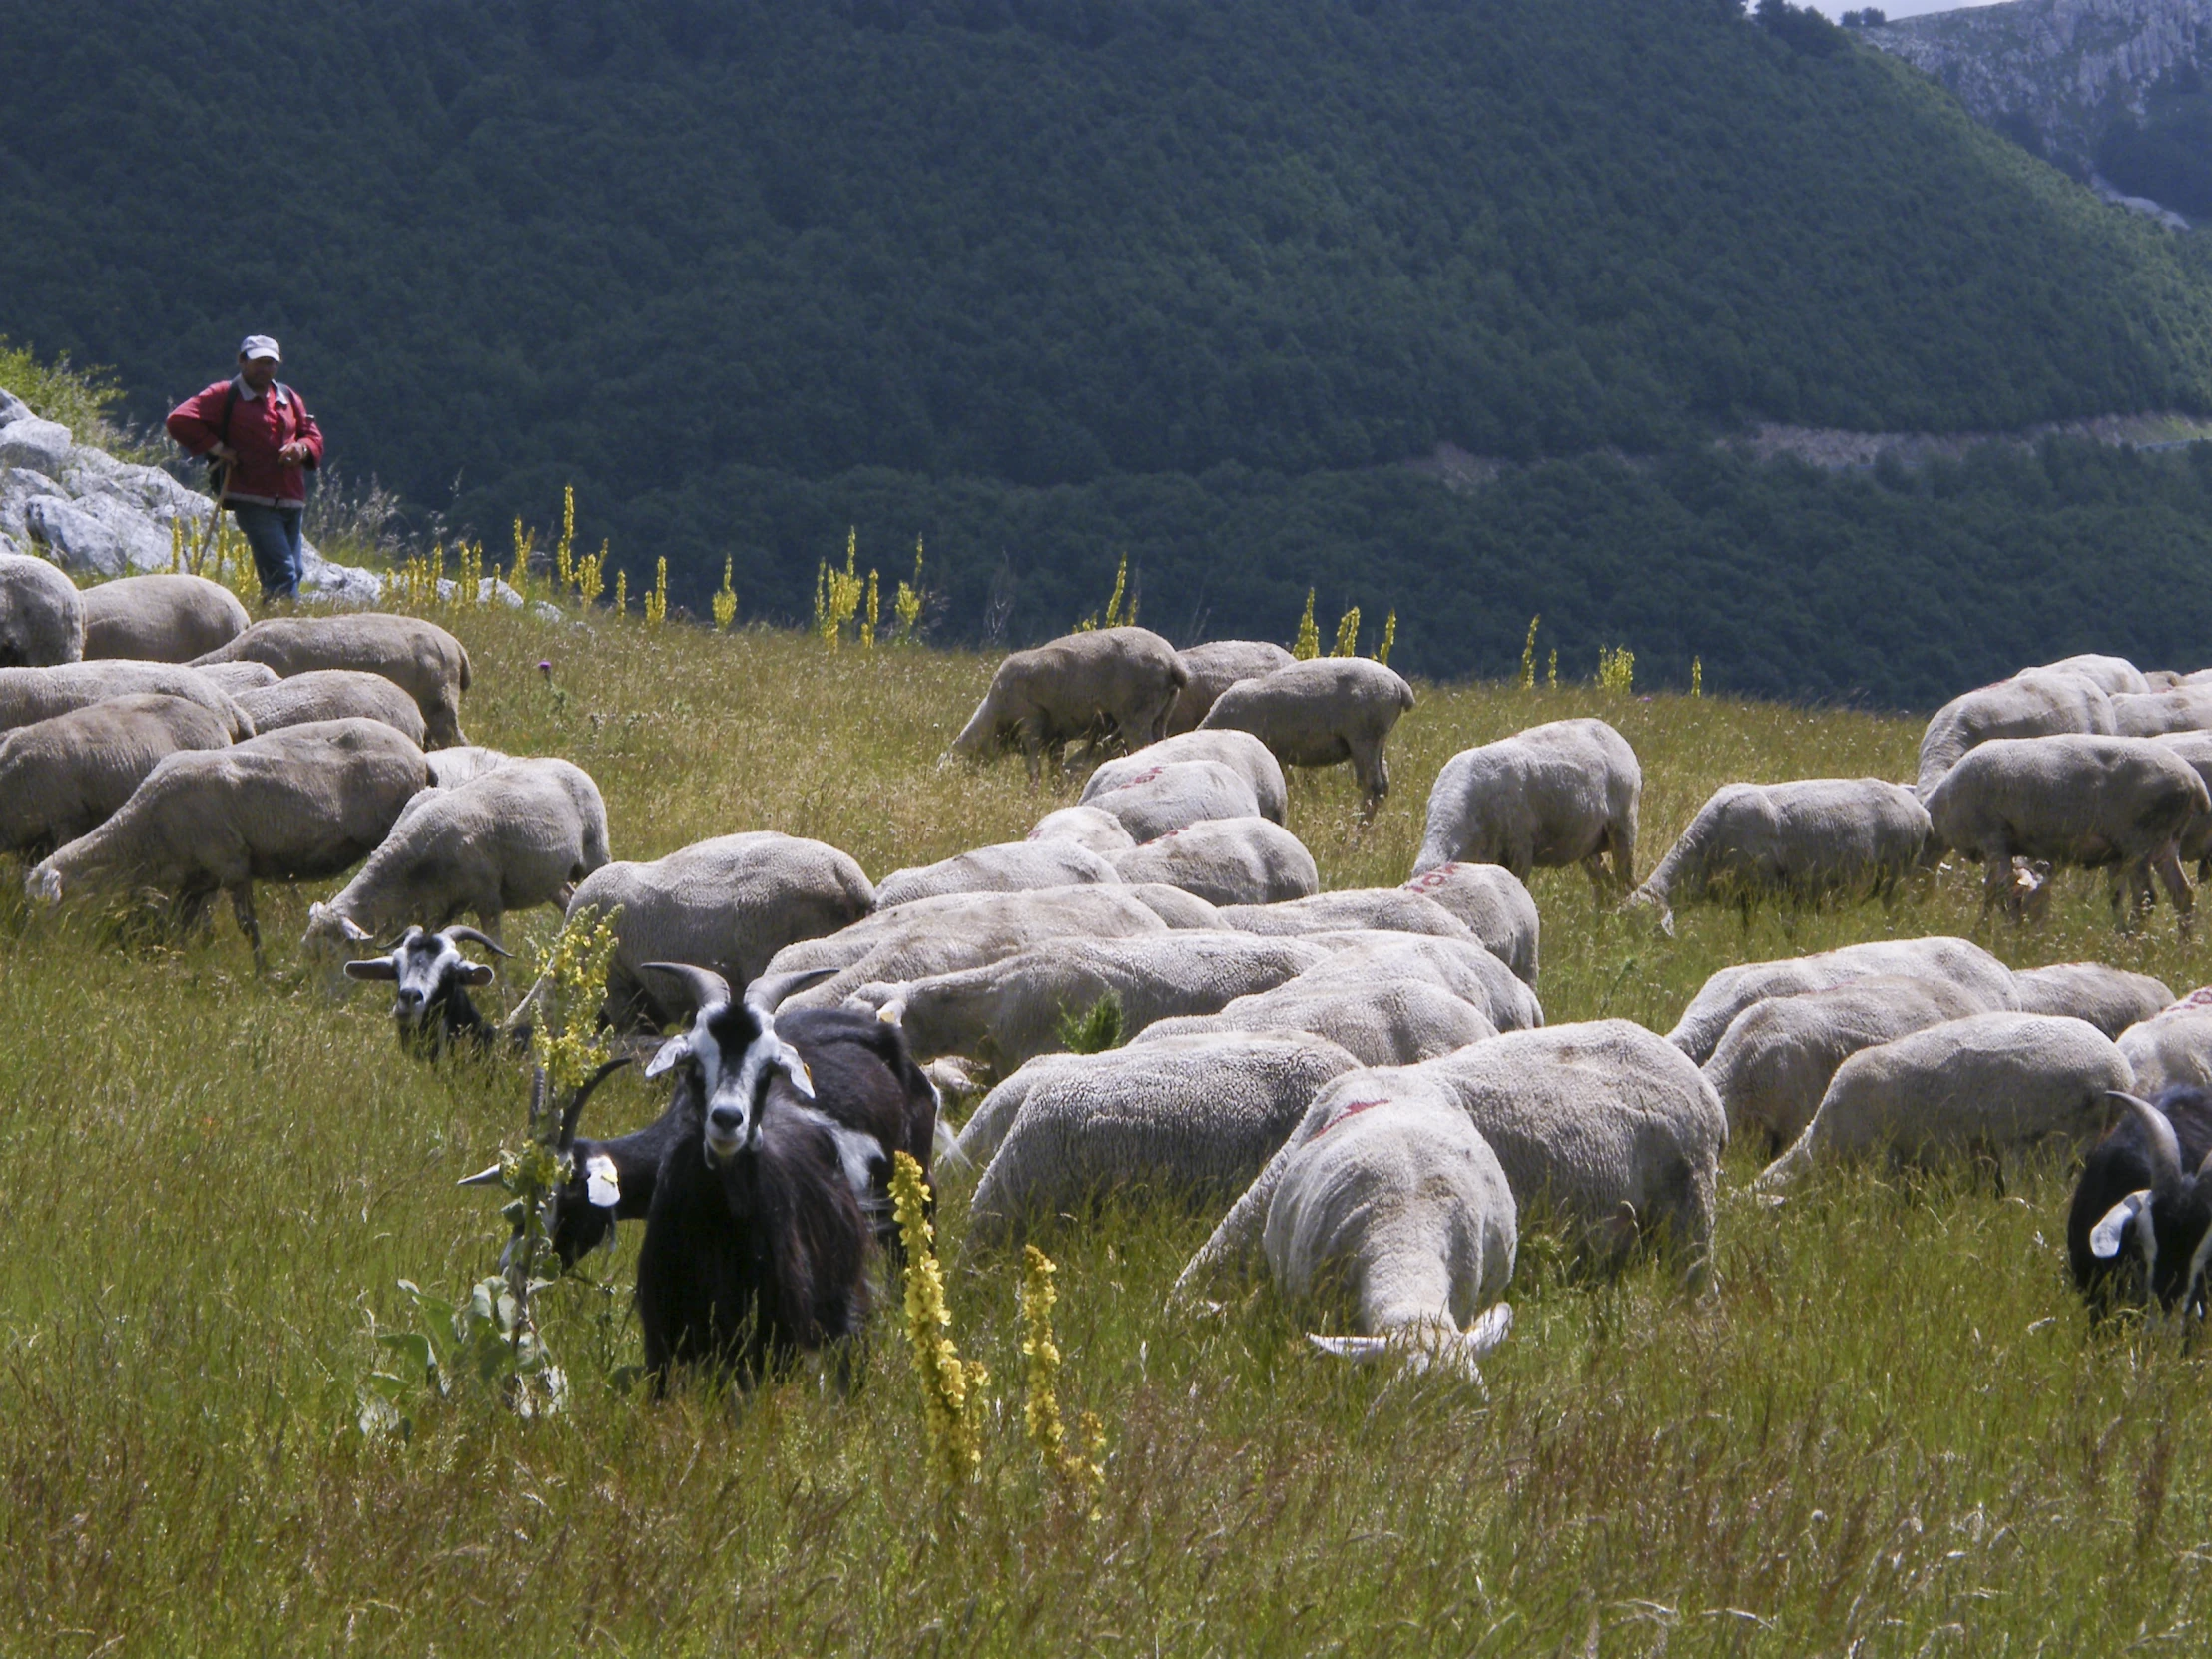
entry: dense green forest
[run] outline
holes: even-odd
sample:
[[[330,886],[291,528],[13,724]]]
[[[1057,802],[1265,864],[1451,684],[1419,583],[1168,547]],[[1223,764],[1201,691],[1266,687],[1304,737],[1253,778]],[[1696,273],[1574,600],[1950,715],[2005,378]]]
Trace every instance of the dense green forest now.
[[[2122,191],[2151,198],[2197,221],[2212,219],[2212,91],[2199,67],[2189,63],[2171,74],[2149,94],[2141,117],[2124,112],[2118,114],[2098,145],[2095,159],[2098,169]]]
[[[1992,461],[1946,501],[1695,458],[1711,437],[1755,417],[1861,428],[1998,428],[2113,409],[2212,409],[2212,285],[2185,245],[2106,207],[1973,122],[1915,73],[1776,3],[1754,23],[1730,0],[243,0],[216,10],[92,0],[0,11],[0,56],[19,95],[0,101],[0,332],[116,368],[140,419],[221,372],[240,333],[276,332],[344,467],[400,488],[418,515],[491,535],[577,484],[584,534],[638,574],[668,555],[680,598],[702,599],[732,555],[747,615],[804,615],[816,565],[854,523],[887,572],[925,535],[948,633],[974,637],[995,583],[1008,637],[1034,637],[1099,604],[1118,551],[1142,565],[1152,620],[1286,635],[1309,583],[1400,610],[1406,663],[1431,673],[1503,669],[1538,607],[1575,652],[1618,636],[1660,664],[1703,652],[1711,684],[1900,701],[1949,689],[1952,650],[2003,657],[2042,649],[2026,622],[1969,649],[1868,602],[1871,572],[1918,573],[1939,610],[2024,559],[2110,545],[2123,528],[2024,524],[2040,463]],[[1532,464],[1470,497],[1388,466],[1443,442]],[[2186,468],[2158,486],[2172,530],[2131,544],[2170,563],[2198,499]],[[1630,466],[1572,457],[1602,450],[1692,457]]]

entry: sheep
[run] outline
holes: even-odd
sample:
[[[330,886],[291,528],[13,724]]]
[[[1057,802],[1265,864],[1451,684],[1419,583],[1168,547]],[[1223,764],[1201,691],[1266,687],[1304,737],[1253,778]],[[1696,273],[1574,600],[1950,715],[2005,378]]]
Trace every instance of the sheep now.
[[[2171,733],[2203,732],[2212,728],[2212,685],[2189,685],[2153,692],[2114,695],[2110,698],[2115,736],[2156,737]]]
[[[984,891],[1017,891],[1082,884],[1119,883],[1122,879],[1112,861],[1073,840],[1056,837],[996,844],[975,848],[932,864],[896,870],[875,885],[876,909],[887,910],[920,898]]]
[[[1031,841],[1068,839],[1108,858],[1138,843],[1114,815],[1095,807],[1080,805],[1056,810],[1046,815],[1032,828],[1026,838]]]
[[[426,723],[414,700],[394,682],[379,674],[353,670],[312,670],[278,681],[268,688],[245,692],[236,699],[261,732],[321,720],[359,717],[378,720],[407,736],[419,748],[426,742]]]
[[[1501,1032],[1543,1026],[1543,1010],[1534,992],[1480,943],[1436,936],[1355,930],[1336,934],[1308,936],[1307,942],[1329,946],[1334,953],[1303,976],[1308,986],[1341,986],[1351,995],[1373,985],[1414,978],[1440,987],[1478,1007]]]
[[[1264,818],[1201,820],[1117,855],[1111,866],[1125,882],[1166,884],[1187,890],[1217,905],[1269,904],[1313,896],[1319,889],[1319,870],[1311,854],[1295,834]]]
[[[1578,1235],[1593,1266],[1615,1266],[1638,1241],[1669,1244],[1683,1254],[1692,1286],[1703,1284],[1709,1271],[1719,1155],[1727,1140],[1726,1117],[1706,1078],[1677,1049],[1630,1021],[1602,1020],[1499,1035],[1419,1066],[1347,1072],[1322,1091],[1284,1145],[1184,1269],[1173,1294],[1180,1300],[1200,1293],[1215,1275],[1251,1267],[1275,1193],[1302,1150],[1351,1106],[1431,1086],[1456,1105],[1492,1148],[1508,1180],[1522,1225],[1546,1212]]]
[[[786,1358],[856,1334],[868,1310],[868,1247],[896,1236],[888,1189],[892,1158],[902,1151],[929,1172],[938,1099],[894,1025],[833,1008],[778,1017],[785,986],[756,982],[738,999],[719,975],[687,964],[655,963],[645,969],[684,982],[684,997],[698,1010],[685,1032],[669,1040],[644,1070],[647,1077],[678,1073],[671,1125],[647,1206],[635,1284],[648,1372],[661,1391],[678,1363],[730,1370],[747,1382]]]
[[[1666,1037],[1700,1066],[1710,1059],[1723,1034],[1743,1009],[1766,998],[1798,995],[1877,975],[1894,975],[1952,984],[1977,1001],[1979,1012],[2017,1009],[2011,970],[1986,951],[1962,938],[1936,936],[1917,939],[1871,941],[1809,956],[1726,967],[1711,974]]]
[[[1453,756],[1438,773],[1428,801],[1424,836],[1411,873],[1415,876],[1454,861],[1497,863],[1524,882],[1533,867],[1581,864],[1601,899],[1610,885],[1622,897],[1633,887],[1641,771],[1633,751],[1621,735],[1603,721],[1587,718],[1548,723]],[[1612,866],[1609,882],[1602,862],[1609,854]]]
[[[568,914],[616,914],[617,945],[609,967],[604,1019],[624,1029],[643,1023],[657,1029],[693,1011],[664,998],[681,994],[688,980],[666,976],[651,986],[641,977],[642,963],[660,958],[699,963],[735,982],[748,983],[769,969],[771,958],[790,944],[833,933],[867,915],[874,905],[874,890],[856,862],[832,846],[772,831],[754,831],[701,840],[651,862],[610,861],[585,877],[569,902]]]
[[[1238,997],[1275,987],[1329,957],[1326,948],[1304,939],[1254,937],[1243,933],[1177,930],[1135,938],[1053,938],[1031,949],[971,967],[908,979],[863,981],[848,993],[846,1002],[899,1018],[915,1053],[925,1059],[961,1054],[1009,1071],[1038,1053],[1062,1046],[1061,1023],[1111,996],[1118,1001],[1123,1034],[1141,1030],[1157,1019],[1216,1012]]]
[[[1884,1156],[1891,1164],[1932,1168],[1983,1155],[1996,1157],[2000,1175],[2020,1151],[2051,1139],[2086,1146],[2102,1132],[2107,1094],[2135,1088],[2131,1068],[2113,1041],[2082,1019],[2006,1011],[1977,1014],[1937,1024],[1859,1051],[1840,1065],[1811,1122],[1755,1183],[1763,1190],[1777,1190],[1817,1163]]]
[[[422,751],[382,723],[354,719],[295,726],[216,751],[181,751],[163,759],[116,814],[96,830],[60,848],[30,871],[25,882],[31,898],[55,904],[78,889],[112,880],[156,888],[167,896],[181,925],[197,926],[215,892],[226,890],[259,967],[264,959],[251,888],[255,879],[312,879],[337,873],[380,845],[409,800],[428,785]]]
[[[233,740],[230,725],[220,714],[198,703],[157,693],[107,699],[15,730],[0,739],[0,848],[21,853],[49,850],[86,833],[117,812],[149,772],[164,756],[178,751],[227,748]]]
[[[2212,814],[2193,820],[2185,827],[2177,842],[2177,857],[2183,861],[2195,863],[2199,884],[2212,879]],[[2212,791],[2212,732],[2182,732],[2162,735],[2155,740],[2191,765]]]
[[[1479,1007],[1438,986],[1419,979],[1381,980],[1363,985],[1310,981],[1302,974],[1271,990],[1235,998],[1217,1013],[1157,1020],[1130,1040],[1133,1046],[1173,1037],[1235,1031],[1302,1031],[1336,1042],[1367,1067],[1410,1065],[1438,1057],[1497,1034],[1497,1027]]]
[[[1221,694],[1200,724],[1200,731],[1241,730],[1257,736],[1285,766],[1326,767],[1349,761],[1363,799],[1363,814],[1371,818],[1390,788],[1384,748],[1397,719],[1413,706],[1415,694],[1404,679],[1382,664],[1358,657],[1334,657],[1295,662],[1262,678],[1234,683]]]
[[[85,628],[84,656],[89,659],[131,659],[182,664],[226,644],[249,626],[249,615],[238,597],[222,584],[201,576],[185,574],[150,574],[96,584],[83,593]]]
[[[281,677],[272,668],[261,662],[240,661],[236,662],[205,664],[191,670],[235,699],[247,692],[260,690],[278,684]]]
[[[1116,627],[1063,636],[1042,646],[1010,654],[999,666],[982,701],[950,747],[950,755],[984,761],[1006,747],[1019,745],[1032,783],[1040,776],[1040,757],[1049,753],[1057,767],[1068,740],[1107,735],[1133,750],[1163,737],[1167,716],[1189,676],[1171,645],[1158,635],[1136,627]]]
[[[506,764],[512,757],[501,751],[477,746],[463,745],[430,752],[426,756],[433,788],[451,788],[470,781]]]
[[[84,656],[86,628],[83,601],[75,585],[59,568],[44,559],[0,552],[0,669],[49,666],[79,662]]]
[[[1221,925],[1260,934],[1315,934],[1357,930],[1405,932],[1481,942],[1464,923],[1427,897],[1399,888],[1357,888],[1315,893],[1305,897],[1274,902],[1225,905],[1218,910]]]
[[[1114,816],[1139,845],[1203,820],[1260,817],[1258,799],[1245,776],[1216,761],[1190,761],[1143,765],[1091,799],[1089,803]]]
[[[1059,1068],[1027,1094],[979,1177],[970,1205],[969,1238],[984,1247],[1019,1243],[1025,1231],[1113,1195],[1125,1201],[1203,1210],[1219,1208],[1247,1187],[1330,1080],[1357,1068],[1355,1057],[1330,1042],[1302,1033],[1227,1033],[1187,1037],[1092,1055],[1087,1066]]]
[[[1148,746],[1142,754],[1109,759],[1093,771],[1081,794],[1079,804],[1097,805],[1097,797],[1139,779],[1150,768],[1181,762],[1213,761],[1242,776],[1250,786],[1261,817],[1279,826],[1285,823],[1288,802],[1287,781],[1280,763],[1264,743],[1246,731],[1191,731]]]
[[[315,669],[352,669],[383,674],[413,697],[425,721],[430,747],[445,748],[466,743],[459,721],[461,695],[472,683],[471,665],[463,645],[444,629],[421,619],[384,613],[361,612],[334,616],[275,618],[256,623],[222,647],[193,659],[194,665],[241,660],[263,661],[286,678]]]
[[[2121,1033],[2116,1042],[2135,1079],[2135,1092],[2154,1097],[2172,1086],[2212,1087],[2212,988],[2202,988]]]
[[[2148,739],[2069,735],[2034,738],[1997,738],[1984,741],[1960,759],[1925,797],[1937,839],[1985,867],[1983,914],[2002,899],[2012,913],[2014,855],[2112,870],[2111,893],[2116,919],[2124,921],[2123,898],[2132,893],[2138,910],[2150,903],[2150,877],[2155,871],[2180,916],[2187,918],[2194,902],[2178,858],[2178,838],[2194,820],[2212,812],[2206,782],[2171,747]]]
[[[776,952],[767,970],[779,974],[815,967],[832,968],[832,976],[801,994],[802,1005],[835,1006],[867,983],[917,980],[995,962],[1053,940],[1104,940],[1165,933],[1170,927],[1137,890],[1125,885],[1086,885],[1007,893],[954,894],[919,900],[871,915],[826,937],[809,937]]]
[[[1809,780],[1772,785],[1726,784],[1709,798],[1628,903],[1654,908],[1662,931],[1674,935],[1673,901],[1736,901],[1747,926],[1755,903],[1766,895],[1806,904],[1834,895],[1879,894],[1888,902],[1900,878],[1932,866],[1930,814],[1910,790],[1877,778]]]
[[[2094,654],[2078,654],[2022,672],[2071,673],[2094,683],[2109,696],[2139,694],[2152,689],[2148,677],[2127,660],[2117,656]]]
[[[1219,908],[1200,896],[1177,887],[1157,882],[1124,882],[1125,888],[1171,929],[1213,931],[1222,929]]]
[[[1289,651],[1269,641],[1216,641],[1188,648],[1179,654],[1188,678],[1169,714],[1165,730],[1170,738],[1195,730],[1223,692],[1235,683],[1264,677],[1297,661]]]
[[[1409,878],[1403,889],[1430,899],[1465,924],[1495,954],[1532,988],[1538,983],[1540,959],[1540,919],[1533,899],[1522,879],[1498,864],[1453,861],[1436,865]]]
[[[1939,709],[1928,724],[1921,744],[1915,793],[1924,801],[1953,766],[1969,751],[1987,740],[2066,734],[2112,735],[2115,731],[2110,697],[2095,683],[2075,673],[2036,669],[2023,671],[2011,679],[1964,693]]]
[[[2122,1120],[2089,1154],[2068,1210],[2067,1237],[2069,1267],[2076,1286],[2095,1314],[2105,1315],[2119,1305],[2154,1301],[2162,1311],[2202,1315],[2206,1300],[2203,1275],[2212,1247],[2212,1096],[2199,1087],[2176,1087],[2162,1091],[2154,1103],[2130,1092],[2114,1094],[2126,1111]]]
[[[502,1030],[484,1017],[468,992],[491,983],[497,974],[492,966],[471,961],[460,949],[465,942],[479,945],[503,957],[512,954],[471,926],[449,925],[435,932],[410,924],[390,953],[378,957],[346,961],[343,970],[349,980],[394,984],[393,1018],[401,1049],[432,1059],[461,1046],[481,1055],[504,1045],[519,1052],[527,1048],[531,1034],[527,1025]]]
[[[1261,1246],[1279,1293],[1303,1302],[1331,1292],[1344,1301],[1355,1335],[1309,1337],[1320,1350],[1358,1361],[1399,1352],[1417,1372],[1439,1365],[1479,1383],[1477,1364],[1510,1330],[1510,1308],[1499,1301],[1515,1270],[1519,1210],[1496,1154],[1447,1090],[1409,1077],[1374,1097],[1349,1101],[1287,1160],[1261,1226]]]
[[[2116,1041],[2127,1028],[2152,1018],[2175,1001],[2173,993],[2161,980],[2091,961],[2013,970],[2013,988],[2021,1012],[2068,1015],[2085,1020]]]
[[[607,819],[601,795],[590,776],[564,760],[535,758],[517,760],[453,789],[427,789],[409,805],[360,870],[329,902],[310,905],[304,948],[347,947],[412,921],[442,929],[466,911],[494,941],[499,940],[503,912],[542,905],[567,906],[579,881],[608,862]]]
[[[1857,1051],[1936,1024],[1986,1011],[1978,998],[1946,982],[1880,974],[1797,995],[1778,996],[1750,1004],[1732,1021],[1702,1069],[1724,1107],[1732,1136],[1752,1140],[1769,1159],[1794,1142],[1815,1114],[1839,1066]]]
[[[222,717],[235,740],[255,736],[254,724],[232,697],[195,670],[183,666],[107,660],[33,668],[0,668],[0,734],[114,697],[143,694],[158,694],[182,698],[204,706]]]

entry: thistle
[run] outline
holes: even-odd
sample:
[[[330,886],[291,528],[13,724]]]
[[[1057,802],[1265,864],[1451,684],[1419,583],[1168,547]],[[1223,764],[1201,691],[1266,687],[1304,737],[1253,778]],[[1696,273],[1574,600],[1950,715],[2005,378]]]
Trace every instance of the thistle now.
[[[1314,613],[1316,591],[1310,587],[1292,651],[1295,660],[1312,660],[1320,655],[1319,635]]]
[[[1521,660],[1519,686],[1522,691],[1533,691],[1535,683],[1535,654],[1536,640],[1540,619],[1540,613],[1530,619]]]
[[[723,585],[712,598],[712,610],[715,626],[718,630],[728,631],[733,621],[737,607],[737,598],[733,586],[734,558],[726,556]]]
[[[1331,655],[1342,658],[1357,655],[1357,643],[1361,620],[1360,607],[1353,606],[1341,616],[1334,647]]]
[[[933,1228],[928,1218],[928,1191],[918,1163],[905,1152],[894,1153],[890,1192],[906,1258],[903,1271],[905,1327],[921,1391],[931,1462],[948,1489],[955,1489],[972,1477],[981,1462],[980,1419],[988,1372],[981,1362],[962,1362],[951,1339],[941,1334],[950,1323],[941,1270],[934,1251]]]

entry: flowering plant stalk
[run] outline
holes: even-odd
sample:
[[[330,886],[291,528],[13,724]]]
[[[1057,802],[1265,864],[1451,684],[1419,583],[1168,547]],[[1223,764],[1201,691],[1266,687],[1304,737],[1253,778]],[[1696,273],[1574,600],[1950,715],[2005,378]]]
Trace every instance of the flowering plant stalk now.
[[[892,1199],[906,1257],[903,1271],[905,1328],[921,1392],[931,1463],[948,1490],[957,1488],[972,1478],[981,1461],[980,1416],[990,1373],[981,1362],[962,1362],[954,1342],[942,1333],[951,1322],[928,1214],[928,1190],[918,1163],[904,1151],[893,1154]]]

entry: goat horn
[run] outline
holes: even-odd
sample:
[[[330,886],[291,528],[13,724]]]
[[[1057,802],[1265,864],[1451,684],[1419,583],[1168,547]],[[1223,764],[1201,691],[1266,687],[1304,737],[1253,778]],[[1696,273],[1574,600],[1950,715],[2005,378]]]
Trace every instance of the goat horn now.
[[[462,1187],[497,1185],[500,1181],[502,1167],[500,1163],[495,1162],[486,1169],[471,1176],[460,1179],[455,1185]]]
[[[2179,1179],[2183,1172],[2178,1136],[2170,1120],[2152,1104],[2126,1091],[2110,1090],[2107,1095],[2120,1101],[2136,1115],[2151,1143],[2153,1162],[2159,1179]]]
[[[514,954],[474,927],[456,924],[442,930],[442,935],[450,941],[476,943],[503,958],[509,958]]]
[[[827,967],[818,967],[758,978],[746,987],[744,1002],[759,1013],[770,1014],[786,999],[804,987],[830,976],[838,970]]]
[[[732,1000],[729,984],[721,975],[696,965],[671,962],[648,962],[641,964],[641,971],[657,972],[679,980],[691,994],[699,1010],[717,1003],[727,1004]]]
[[[595,1071],[572,1095],[563,1112],[558,1148],[565,1153],[572,1147],[583,1107],[600,1084],[616,1071],[633,1063],[631,1055],[621,1055],[602,1063]]]

